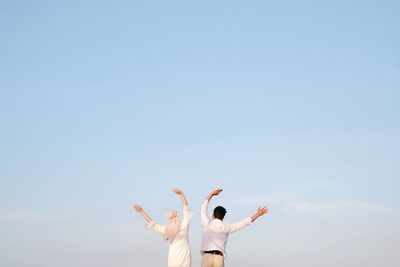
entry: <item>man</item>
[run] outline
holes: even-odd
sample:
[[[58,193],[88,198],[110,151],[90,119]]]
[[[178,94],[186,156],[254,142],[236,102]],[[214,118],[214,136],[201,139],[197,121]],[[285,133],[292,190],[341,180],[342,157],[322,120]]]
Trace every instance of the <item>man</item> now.
[[[226,255],[225,249],[229,234],[240,230],[249,225],[259,217],[267,213],[268,209],[265,207],[259,207],[257,211],[254,215],[234,224],[226,224],[222,222],[226,213],[225,207],[217,206],[214,210],[211,221],[207,215],[209,202],[211,198],[220,194],[223,190],[218,188],[210,193],[202,203],[201,208],[202,238],[201,251],[202,256],[201,267],[224,267],[224,259]]]

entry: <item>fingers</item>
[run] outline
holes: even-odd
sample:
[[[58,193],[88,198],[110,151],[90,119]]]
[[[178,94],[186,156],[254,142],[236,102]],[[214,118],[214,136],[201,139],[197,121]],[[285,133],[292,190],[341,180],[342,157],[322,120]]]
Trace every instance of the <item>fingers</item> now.
[[[171,190],[177,194],[182,194],[183,192],[183,191],[177,188],[174,188]]]
[[[218,188],[214,190],[213,193],[215,195],[216,195],[220,194],[223,190],[224,189]]]
[[[266,214],[268,212],[268,208],[264,207],[259,207],[258,209],[258,213],[262,215]]]
[[[134,206],[133,204],[133,208],[138,212],[144,211],[143,210],[143,209],[141,205],[139,205],[135,204]]]

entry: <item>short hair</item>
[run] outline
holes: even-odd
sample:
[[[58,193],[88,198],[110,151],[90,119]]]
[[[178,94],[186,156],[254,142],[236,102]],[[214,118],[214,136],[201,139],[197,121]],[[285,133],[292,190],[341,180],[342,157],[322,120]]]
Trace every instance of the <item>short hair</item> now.
[[[218,219],[223,220],[226,213],[226,209],[225,208],[221,206],[218,206],[214,209],[213,216],[214,214],[214,218]]]

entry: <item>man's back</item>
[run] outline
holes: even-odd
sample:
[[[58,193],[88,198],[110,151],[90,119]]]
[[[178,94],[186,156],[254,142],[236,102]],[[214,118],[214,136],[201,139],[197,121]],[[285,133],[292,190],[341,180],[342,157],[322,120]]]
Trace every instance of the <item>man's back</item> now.
[[[225,256],[226,254],[225,249],[229,234],[238,231],[243,228],[251,224],[251,218],[249,217],[237,223],[233,224],[225,224],[221,219],[215,219],[209,220],[207,212],[209,202],[207,199],[203,201],[201,208],[202,234],[202,239],[201,252],[217,250],[221,252]]]
[[[216,189],[209,194],[206,199],[202,202],[201,207],[202,238],[201,250],[202,256],[201,267],[224,267],[224,259],[226,255],[225,249],[229,234],[240,230],[250,224],[259,217],[265,214],[267,211],[266,207],[259,208],[255,214],[235,224],[226,224],[222,222],[226,213],[225,208],[219,206],[214,209],[212,220],[208,216],[208,208],[209,202],[213,196],[215,196],[222,192],[222,189]]]

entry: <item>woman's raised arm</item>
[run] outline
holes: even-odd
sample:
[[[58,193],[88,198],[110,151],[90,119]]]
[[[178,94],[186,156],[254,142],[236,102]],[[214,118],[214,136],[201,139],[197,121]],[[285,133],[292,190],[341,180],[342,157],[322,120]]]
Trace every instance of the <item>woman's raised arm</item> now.
[[[182,201],[182,205],[184,206],[188,206],[188,203],[184,193],[182,190],[175,188],[174,187],[173,192],[174,192],[179,195],[180,195]]]
[[[144,219],[149,223],[152,221],[153,221],[151,217],[143,210],[142,206],[136,204],[133,206],[136,211],[140,214],[141,214]]]

